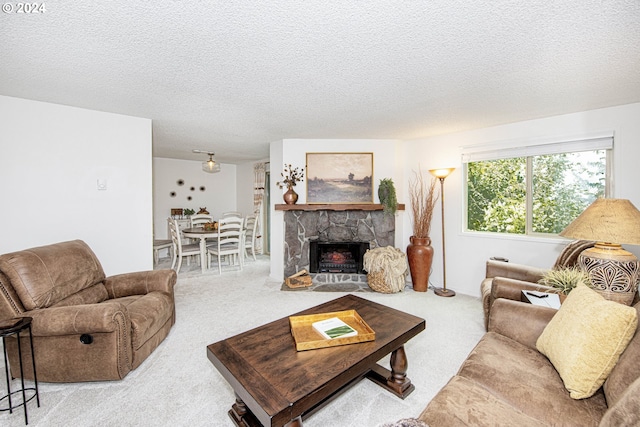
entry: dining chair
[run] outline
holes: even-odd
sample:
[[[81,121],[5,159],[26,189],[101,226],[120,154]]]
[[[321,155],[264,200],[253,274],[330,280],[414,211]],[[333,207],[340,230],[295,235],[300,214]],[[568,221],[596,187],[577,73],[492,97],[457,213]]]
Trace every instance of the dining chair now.
[[[169,257],[172,257],[172,239],[166,240],[153,239],[154,263],[154,265],[159,263],[159,251],[163,249],[168,249]]]
[[[218,225],[218,231],[216,237],[215,243],[207,246],[207,264],[210,269],[211,259],[212,255],[217,257],[218,269],[220,275],[222,272],[222,261],[224,257],[228,257],[228,261],[230,265],[238,264],[241,271],[242,270],[244,261],[242,242],[242,238],[244,218],[238,217],[227,217],[219,220]]]
[[[196,255],[200,256],[200,248],[199,244],[183,244],[180,233],[177,221],[171,218],[168,218],[169,226],[173,248],[173,256],[171,268],[172,270],[177,263],[176,273],[177,271],[179,273],[182,263],[182,258],[187,256],[187,265],[189,265],[190,256]],[[200,260],[201,264],[204,260]]]
[[[210,222],[213,222],[213,217],[212,215],[204,214],[195,214],[190,216],[191,229],[192,228],[202,224]]]
[[[245,220],[245,225],[243,229],[243,241],[242,245],[244,250],[243,256],[249,256],[248,250],[250,250],[254,261],[256,260],[255,250],[257,223],[258,223],[257,219],[255,215],[250,215]]]
[[[223,219],[225,217],[242,217],[243,215],[241,212],[237,211],[227,211],[229,212],[224,212],[222,215]]]

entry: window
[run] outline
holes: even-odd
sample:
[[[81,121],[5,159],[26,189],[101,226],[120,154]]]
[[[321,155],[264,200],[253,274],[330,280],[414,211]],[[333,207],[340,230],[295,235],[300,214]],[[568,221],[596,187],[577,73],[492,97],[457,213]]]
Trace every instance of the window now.
[[[466,165],[466,227],[468,231],[476,231],[533,235],[554,235],[559,233],[598,197],[608,197],[610,161],[610,154],[613,147],[613,135],[565,142],[511,147],[495,147],[490,150],[463,148],[463,161]]]

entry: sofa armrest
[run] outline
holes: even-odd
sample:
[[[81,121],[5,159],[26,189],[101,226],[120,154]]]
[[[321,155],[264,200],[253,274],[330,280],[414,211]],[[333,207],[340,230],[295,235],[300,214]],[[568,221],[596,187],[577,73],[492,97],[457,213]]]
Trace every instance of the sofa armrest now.
[[[546,269],[501,261],[493,260],[488,260],[486,263],[486,278],[497,277],[503,277],[526,281],[534,283],[541,279],[548,270]]]
[[[536,341],[550,320],[558,311],[548,307],[538,306],[526,303],[501,298],[495,301],[492,307],[489,320],[489,331],[501,334],[531,348],[536,349]]]
[[[106,278],[104,283],[110,298],[111,299],[134,295],[144,295],[150,292],[155,291],[162,292],[167,294],[173,296],[174,290],[173,289],[177,279],[177,275],[174,270],[166,269],[161,270],[154,270],[129,273],[111,276]]]
[[[526,281],[502,277],[494,277],[492,282],[491,291],[491,296],[493,300],[500,298],[510,299],[517,301],[521,301],[521,290],[529,290],[545,292],[558,293],[557,290],[551,287]]]
[[[22,314],[23,317],[32,317],[32,335],[37,336],[54,336],[91,333],[109,333],[123,327],[125,331],[130,331],[130,322],[126,307],[122,304],[115,302],[106,302],[99,304],[88,304],[40,309],[29,311]]]

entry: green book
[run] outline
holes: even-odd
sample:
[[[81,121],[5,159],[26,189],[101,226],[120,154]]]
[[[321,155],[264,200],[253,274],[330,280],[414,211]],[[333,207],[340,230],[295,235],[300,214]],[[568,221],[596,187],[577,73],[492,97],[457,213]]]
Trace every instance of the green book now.
[[[357,331],[343,321],[336,317],[325,319],[325,320],[314,322],[312,325],[314,329],[327,339],[332,339],[349,337],[357,335]]]

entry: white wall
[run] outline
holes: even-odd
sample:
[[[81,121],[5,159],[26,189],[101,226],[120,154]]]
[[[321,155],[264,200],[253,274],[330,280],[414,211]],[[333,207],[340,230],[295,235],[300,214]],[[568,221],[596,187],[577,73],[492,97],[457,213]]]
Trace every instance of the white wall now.
[[[271,222],[270,227],[270,277],[275,280],[284,280],[284,213],[281,211],[275,211],[275,204],[281,203],[277,196],[283,193],[275,184],[278,179],[280,171],[278,165],[284,165],[284,141],[275,141],[270,144],[270,156],[271,186],[270,190],[271,196],[270,207],[269,205]],[[304,160],[300,163],[300,159],[296,157],[295,164],[304,164]]]
[[[487,234],[463,233],[464,187],[460,147],[502,141],[523,141],[541,138],[548,139],[556,137],[587,135],[602,131],[614,131],[614,197],[630,199],[640,209],[640,193],[638,163],[640,156],[640,103],[541,119],[406,142],[406,171],[417,170],[419,162],[424,171],[433,168],[455,166],[456,170],[445,180],[447,287],[458,292],[478,296],[480,283],[485,271],[485,261],[492,256],[503,256],[514,262],[546,268],[550,268],[567,241],[560,238],[550,239],[496,236]],[[439,210],[432,222],[432,242],[435,252],[431,281],[437,286],[442,286],[441,220]],[[625,246],[627,250],[640,254],[639,246]],[[408,244],[411,229],[404,234],[404,245]],[[409,199],[405,190],[404,199]]]
[[[2,195],[0,253],[4,253],[67,240],[82,239],[91,247],[100,260],[107,275],[152,268],[152,191],[151,156],[152,145],[151,120],[16,98],[0,96],[0,191]],[[97,189],[97,179],[106,179],[107,188],[104,192]]]
[[[280,173],[285,164],[290,164],[294,167],[304,167],[306,163],[306,152],[372,152],[374,162],[373,171],[374,193],[374,203],[379,203],[377,192],[379,181],[384,178],[393,178],[397,193],[401,195],[404,190],[403,172],[404,168],[403,145],[401,141],[384,139],[376,140],[368,139],[364,140],[324,139],[285,139],[287,140],[272,142],[270,151],[271,181],[271,277],[277,280],[283,280],[284,258],[284,244],[283,211],[275,211],[275,204],[283,204],[281,196],[287,189],[279,189],[275,183],[281,179]],[[400,212],[396,218],[396,246],[401,248],[402,237],[405,232],[404,217]],[[306,174],[305,181],[296,185],[295,190],[299,195],[298,204],[306,204]],[[401,199],[398,203],[405,203]]]
[[[220,218],[223,212],[237,210],[236,193],[236,165],[228,164],[221,164],[221,171],[213,174],[207,173],[202,170],[201,161],[192,161],[154,157],[153,162],[153,212],[155,238],[160,239],[168,239],[167,219],[170,215],[172,208],[188,208],[197,211],[201,208],[205,208],[216,218]],[[182,186],[178,185],[179,180],[185,181]],[[175,197],[171,196],[172,191],[176,193]],[[200,187],[204,187],[204,191],[200,191]]]

